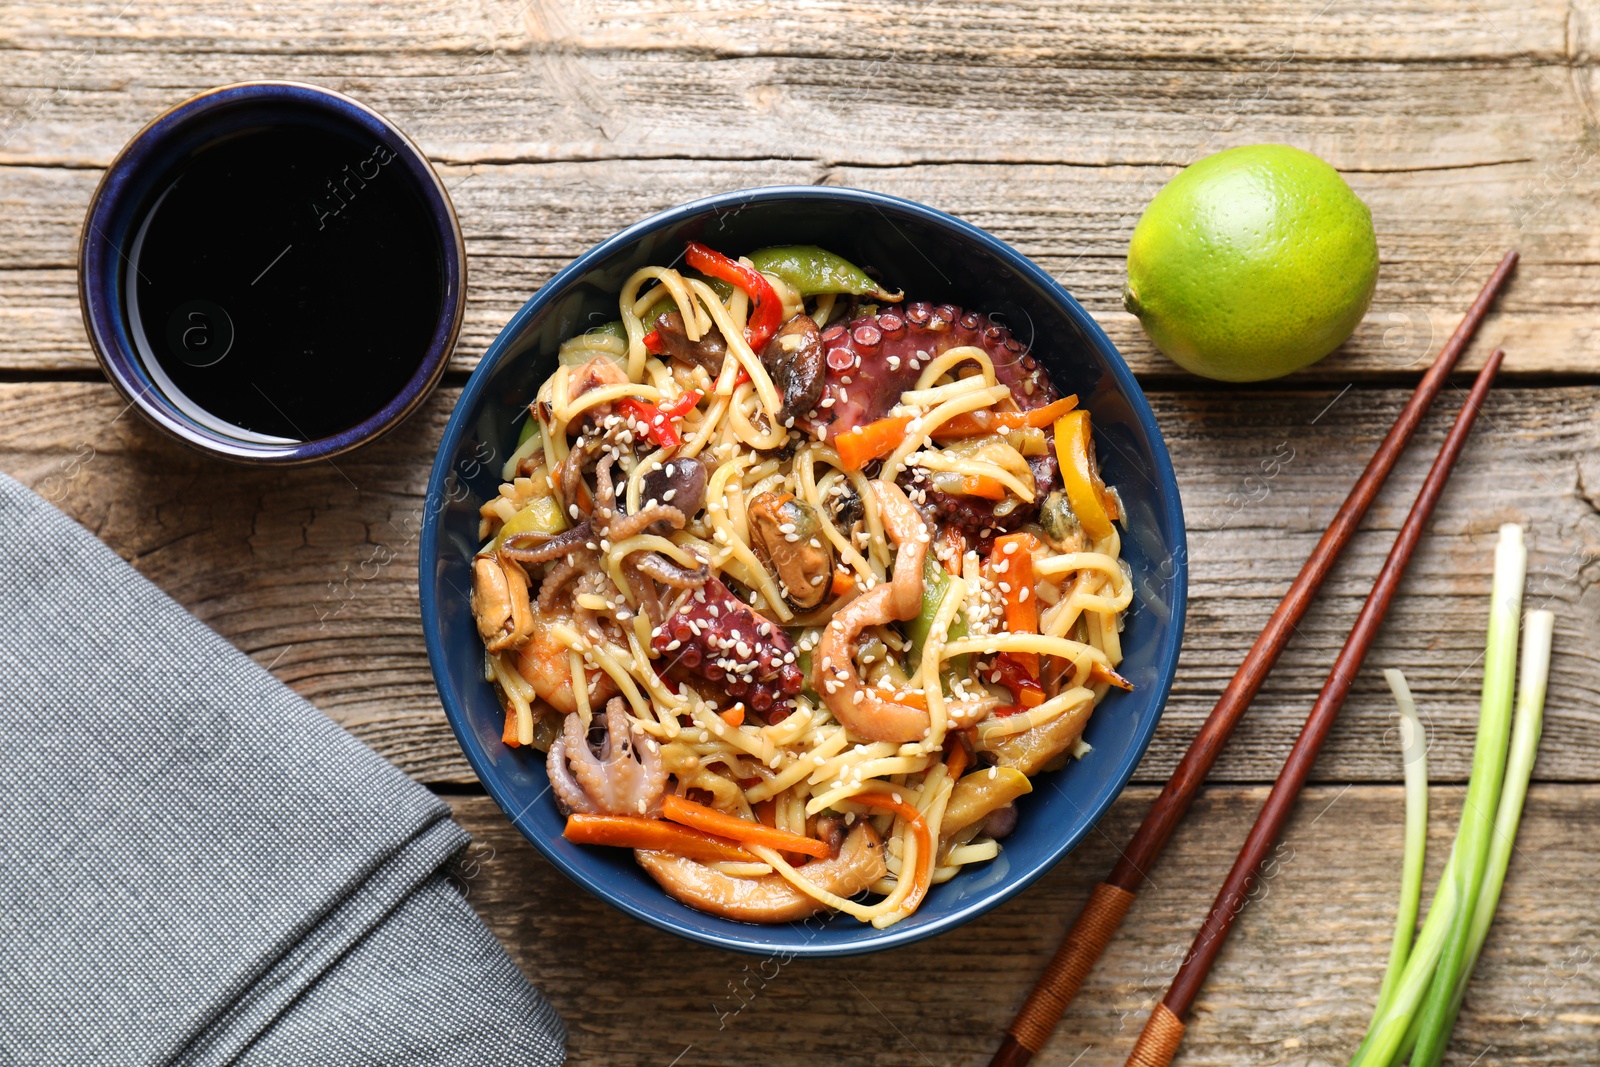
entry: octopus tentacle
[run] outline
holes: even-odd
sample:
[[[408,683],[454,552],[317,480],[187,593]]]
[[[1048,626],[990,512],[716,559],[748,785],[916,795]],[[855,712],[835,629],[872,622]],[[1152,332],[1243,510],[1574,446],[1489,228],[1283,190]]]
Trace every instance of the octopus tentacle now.
[[[540,587],[537,608],[541,615],[552,615],[557,609],[557,600],[564,588],[572,581],[587,571],[592,570],[597,563],[597,557],[594,552],[580,551],[560,560],[545,576]]]
[[[905,390],[913,388],[928,362],[952,348],[971,346],[984,350],[993,365],[997,382],[1007,386],[1018,409],[1028,411],[1058,400],[1059,393],[1033,355],[1006,328],[985,315],[946,304],[914,302],[832,326],[822,334],[827,372],[823,395],[809,422],[813,430],[827,439],[887,415]],[[996,515],[994,502],[940,492],[923,476],[913,474],[910,481],[936,517],[960,527],[983,550],[997,533],[1016,528],[1037,513],[1037,503],[1014,505],[1004,515]],[[1058,472],[1054,455],[1031,458],[1037,482],[1047,490]]]
[[[599,808],[587,795],[569,767],[567,757],[567,740],[563,735],[552,743],[547,754],[546,766],[551,788],[563,813],[601,814]],[[575,721],[578,717],[572,714],[567,721]]]
[[[599,452],[601,439],[582,434],[574,443],[566,459],[560,463],[557,473],[561,491],[561,498],[571,515],[573,507],[582,511],[581,496],[583,469],[587,461]]]
[[[522,564],[537,564],[567,556],[576,548],[586,543],[591,537],[591,523],[587,520],[567,530],[553,535],[532,532],[511,535],[503,541],[500,550],[503,555]]]
[[[971,346],[984,350],[993,364],[998,382],[1007,386],[1020,410],[1030,410],[1052,402],[1059,395],[1041,366],[1021,343],[1004,327],[984,315],[952,306],[916,302],[833,325],[822,334],[827,371],[822,395],[811,422],[830,439],[839,433],[883,417],[915,383],[928,361],[953,348]]]
[[[661,583],[675,589],[691,589],[703,586],[710,578],[709,568],[703,564],[696,569],[691,570],[657,553],[650,552],[640,555],[634,562],[634,566],[641,572]]]
[[[686,524],[686,518],[682,511],[674,507],[665,505],[655,505],[642,509],[634,514],[612,519],[608,524],[603,535],[615,543],[644,532],[656,524],[663,522],[679,530]]]
[[[672,668],[719,685],[732,699],[745,701],[758,713],[770,712],[801,691],[804,681],[790,639],[784,630],[737,599],[719,579],[710,578],[658,627],[651,646],[656,655],[668,657]]]

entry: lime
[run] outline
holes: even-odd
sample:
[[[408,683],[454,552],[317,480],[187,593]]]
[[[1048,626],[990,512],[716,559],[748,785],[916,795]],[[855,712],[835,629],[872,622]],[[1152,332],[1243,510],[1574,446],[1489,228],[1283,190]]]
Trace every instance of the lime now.
[[[1187,167],[1157,193],[1136,226],[1129,247],[1124,301],[1156,346],[1176,363],[1195,374],[1226,381],[1255,381],[1277,377],[1310,365],[1334,350],[1351,334],[1369,308],[1380,264],[1370,212],[1333,167],[1310,153],[1284,145],[1254,145],[1221,151]]]

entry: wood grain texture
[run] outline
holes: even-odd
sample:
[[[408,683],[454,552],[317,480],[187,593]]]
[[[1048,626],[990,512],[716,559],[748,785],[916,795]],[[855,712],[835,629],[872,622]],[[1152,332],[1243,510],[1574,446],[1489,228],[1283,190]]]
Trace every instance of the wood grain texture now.
[[[56,382],[0,384],[0,467],[56,501],[187,607],[406,770],[430,782],[472,780],[445,723],[423,650],[416,600],[416,559],[426,475],[455,391],[444,390],[391,438],[335,462],[292,471],[235,470],[192,455],[156,436],[106,385]],[[1435,775],[1463,779],[1469,764],[1494,537],[1504,520],[1527,524],[1531,599],[1556,607],[1558,623],[1542,779],[1596,780],[1600,751],[1594,728],[1600,657],[1591,640],[1600,625],[1600,424],[1593,415],[1600,388],[1572,387],[1555,403],[1541,390],[1509,389],[1493,394],[1314,776],[1321,781],[1389,781],[1399,774],[1398,757],[1384,736],[1393,718],[1381,667],[1405,668],[1432,730]],[[1156,393],[1151,398],[1179,471],[1190,532],[1190,611],[1178,680],[1139,780],[1163,781],[1407,396],[1404,390]],[[1270,781],[1324,678],[1462,395],[1448,386],[1213,773],[1225,781]]]
[[[1146,201],[1183,164],[1231,144],[1281,140],[1317,151],[1341,168],[1374,210],[1384,267],[1376,302],[1350,344],[1301,378],[1321,382],[1389,377],[1427,357],[1503,249],[1520,247],[1525,262],[1483,340],[1508,344],[1508,375],[1600,372],[1595,290],[1600,278],[1600,171],[1592,138],[1591,3],[1463,11],[1450,3],[1332,4],[1319,14],[1302,4],[1067,7],[1044,3],[785,6],[504,0],[465,11],[432,2],[387,5],[381,18],[355,2],[306,12],[288,4],[240,15],[224,8],[12,5],[0,11],[0,210],[0,370],[92,368],[77,311],[73,274],[79,225],[100,169],[151,116],[205,87],[249,77],[299,77],[349,91],[398,120],[440,164],[465,228],[472,286],[456,366],[469,368],[512,311],[563,264],[626,224],[690,198],[735,188],[788,182],[854,185],[921,199],[987,227],[1037,260],[1079,296],[1140,373],[1175,374],[1119,305],[1126,241]]]
[[[336,462],[296,471],[239,470],[193,456],[155,435],[94,373],[77,306],[75,267],[80,220],[103,169],[145,121],[198,91],[247,78],[297,78],[348,92],[397,120],[434,160],[458,207],[469,257],[469,307],[453,367],[468,371],[513,311],[575,255],[649,213],[716,191],[783,183],[850,185],[916,198],[982,225],[1042,264],[1085,304],[1145,381],[1180,474],[1190,533],[1191,608],[1178,681],[1139,778],[1080,849],[1016,901],[935,942],[852,962],[757,961],[692,946],[638,924],[575,889],[526,844],[481,794],[449,797],[476,840],[459,875],[473,904],[569,1021],[573,1064],[982,1064],[1061,935],[1134,826],[1436,349],[1506,247],[1522,250],[1521,269],[1461,367],[1470,373],[1493,344],[1509,349],[1505,387],[1492,398],[1290,827],[1262,897],[1247,908],[1192,1016],[1179,1065],[1343,1064],[1361,1036],[1386,956],[1400,865],[1402,798],[1382,667],[1404,667],[1428,722],[1434,789],[1432,880],[1444,856],[1469,762],[1492,547],[1499,522],[1527,524],[1530,601],[1557,609],[1558,629],[1545,738],[1504,903],[1452,1047],[1452,1064],[1592,1062],[1600,998],[1594,829],[1600,805],[1600,418],[1600,0],[1260,0],[757,2],[746,0],[328,0],[263,4],[18,0],[0,9],[0,469],[37,488],[225,636],[409,773],[431,783],[474,781],[443,719],[419,633],[415,568],[425,478],[456,390],[444,389],[390,439]],[[1147,200],[1182,166],[1223,147],[1264,141],[1296,144],[1330,159],[1373,210],[1383,263],[1377,298],[1350,343],[1316,367],[1268,391],[1194,386],[1151,347],[1119,301],[1127,240]],[[1366,592],[1463,391],[1450,386],[1332,577],[1100,965],[1038,1063],[1058,1067],[1120,1064],[1199,923]]]
[[[880,955],[839,961],[759,959],[696,946],[635,922],[574,887],[529,846],[485,797],[451,797],[458,818],[476,837],[460,875],[470,901],[569,1022],[570,1063],[639,1067],[739,1064],[757,1051],[769,1063],[983,1065],[1051,950],[1153,795],[1152,788],[1129,788],[1085,844],[1022,896],[944,937]],[[1179,1067],[1345,1063],[1360,1042],[1387,957],[1399,880],[1403,796],[1395,786],[1322,787],[1307,790],[1276,854],[1272,875],[1245,909],[1190,1020]],[[1600,868],[1589,833],[1600,787],[1565,785],[1533,788],[1501,907],[1454,1036],[1450,1063],[1468,1064],[1492,1046],[1483,1063],[1581,1062],[1592,1054],[1600,983],[1594,955]],[[1175,967],[1263,797],[1261,787],[1209,787],[1037,1063],[1045,1067],[1120,1065]],[[1462,790],[1433,789],[1428,893],[1453,839]]]

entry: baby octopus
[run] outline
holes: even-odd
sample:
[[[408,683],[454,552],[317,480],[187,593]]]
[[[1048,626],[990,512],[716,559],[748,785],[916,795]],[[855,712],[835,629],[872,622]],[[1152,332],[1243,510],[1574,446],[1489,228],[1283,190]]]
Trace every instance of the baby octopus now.
[[[613,697],[604,711],[604,738],[595,752],[592,748],[579,715],[567,715],[562,736],[551,745],[547,755],[547,768],[552,790],[566,811],[593,814],[646,816],[658,813],[668,777],[658,742],[648,737],[633,738],[623,697]]]

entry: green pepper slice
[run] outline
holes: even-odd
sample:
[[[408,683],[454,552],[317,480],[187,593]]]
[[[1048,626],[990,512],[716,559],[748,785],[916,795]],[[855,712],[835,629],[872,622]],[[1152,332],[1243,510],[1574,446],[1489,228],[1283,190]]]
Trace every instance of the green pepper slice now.
[[[908,673],[912,673],[920,663],[923,648],[930,634],[935,618],[950,587],[950,578],[944,567],[930,555],[924,561],[924,583],[922,605],[919,615],[904,624],[905,632],[911,643],[907,653]],[[965,611],[959,611],[948,629],[947,641],[954,641],[967,637],[969,632]],[[968,656],[964,654],[952,658],[946,662],[946,676],[965,677],[968,673]]]
[[[792,245],[763,248],[750,254],[750,260],[757,270],[777,276],[802,296],[812,296],[831,293],[874,296],[889,303],[902,300],[902,294],[888,292],[853,263],[836,254],[814,245]]]

